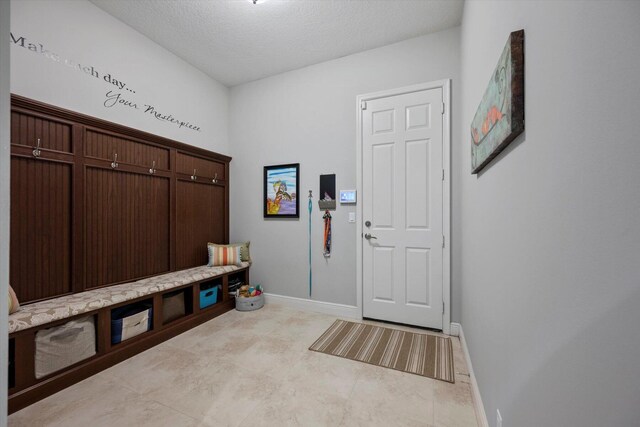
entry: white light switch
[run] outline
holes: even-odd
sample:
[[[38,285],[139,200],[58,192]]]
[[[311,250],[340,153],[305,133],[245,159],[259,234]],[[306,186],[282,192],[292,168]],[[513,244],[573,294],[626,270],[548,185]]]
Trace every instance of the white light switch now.
[[[354,212],[349,212],[349,217],[348,222],[351,223],[355,223],[356,221],[356,213]]]

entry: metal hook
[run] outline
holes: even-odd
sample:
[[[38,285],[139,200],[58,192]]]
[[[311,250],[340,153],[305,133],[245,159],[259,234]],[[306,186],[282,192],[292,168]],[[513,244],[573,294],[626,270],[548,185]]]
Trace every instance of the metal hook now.
[[[196,173],[196,169],[193,170],[193,176],[192,174],[191,178],[194,182],[197,178]]]
[[[118,156],[117,153],[114,153],[114,159],[112,163],[111,162],[111,167],[114,169],[118,167],[117,156]]]
[[[38,138],[37,141],[37,145],[32,152],[33,156],[37,158],[38,157],[40,157],[41,153],[40,147],[41,143],[41,139]]]
[[[217,171],[214,175],[214,178],[212,180],[213,183],[217,183],[218,180],[217,179],[218,174]]]
[[[152,168],[148,170],[150,174],[154,174],[156,171],[155,167],[156,163],[156,161],[153,161],[152,166]]]

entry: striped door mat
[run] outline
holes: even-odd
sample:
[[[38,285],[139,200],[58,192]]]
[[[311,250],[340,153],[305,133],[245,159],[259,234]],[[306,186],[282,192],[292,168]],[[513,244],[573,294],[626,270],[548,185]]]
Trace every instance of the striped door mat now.
[[[455,382],[452,344],[450,338],[427,334],[409,332],[366,324],[338,320],[309,348],[310,350],[415,374],[453,383]]]

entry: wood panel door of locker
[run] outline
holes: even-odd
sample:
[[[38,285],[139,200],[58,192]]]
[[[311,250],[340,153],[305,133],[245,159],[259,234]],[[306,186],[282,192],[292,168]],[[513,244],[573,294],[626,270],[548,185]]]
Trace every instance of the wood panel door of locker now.
[[[85,174],[85,288],[90,289],[133,280],[170,271],[170,177],[140,173],[95,166],[86,166]]]
[[[10,283],[14,289],[21,304],[32,302],[73,292],[72,269],[72,188],[73,164],[39,158],[12,156],[11,165],[10,276]]]
[[[208,262],[207,242],[228,243],[225,228],[226,219],[225,196],[225,186],[194,180],[178,179],[176,186],[176,269],[178,270],[203,265]]]

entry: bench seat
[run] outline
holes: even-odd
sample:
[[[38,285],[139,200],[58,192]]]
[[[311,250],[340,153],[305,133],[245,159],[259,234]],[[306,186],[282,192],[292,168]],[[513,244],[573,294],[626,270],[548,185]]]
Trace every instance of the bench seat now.
[[[19,311],[9,316],[9,334],[13,333],[74,316],[148,295],[204,280],[249,267],[250,263],[244,262],[237,266],[233,265],[214,267],[202,266],[168,273],[139,280],[139,281],[106,287],[33,303],[21,307]]]

